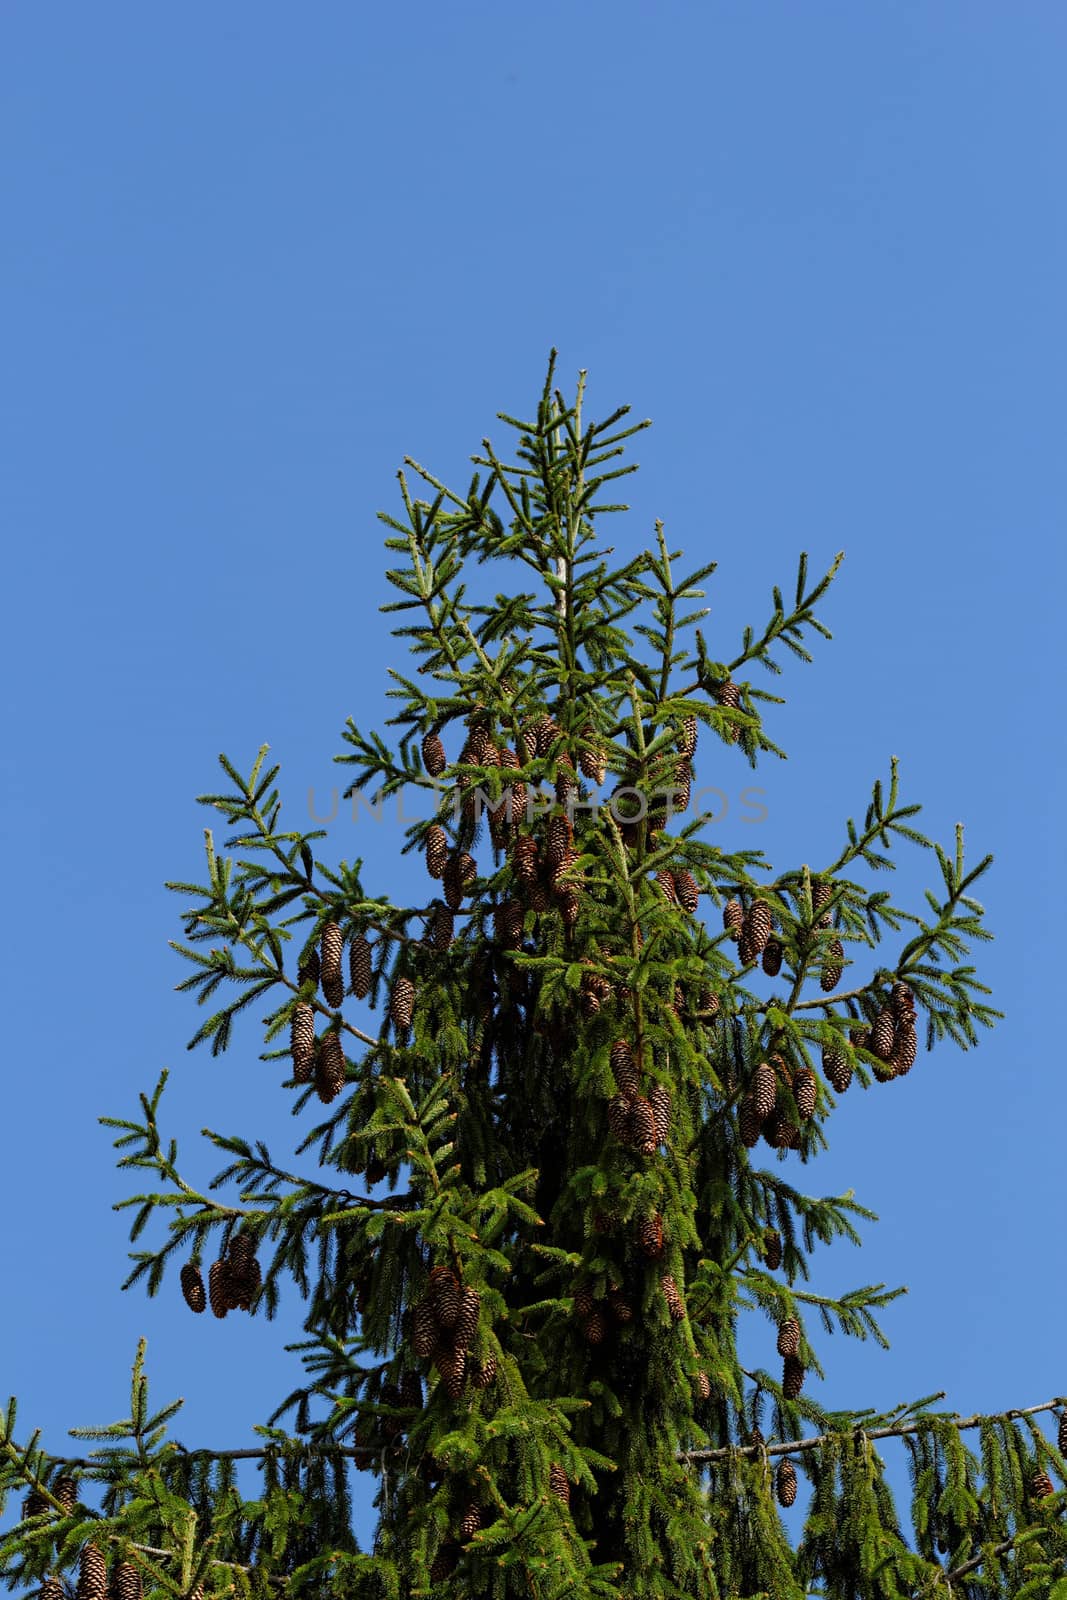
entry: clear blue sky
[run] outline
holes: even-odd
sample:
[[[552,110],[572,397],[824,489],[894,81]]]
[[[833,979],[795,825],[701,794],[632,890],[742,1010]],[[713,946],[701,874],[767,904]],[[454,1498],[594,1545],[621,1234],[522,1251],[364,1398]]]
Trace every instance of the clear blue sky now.
[[[826,1256],[815,1287],[908,1283],[886,1320],[893,1351],[825,1340],[827,1403],[884,1405],[942,1388],[961,1410],[1034,1403],[1067,1389],[1061,1235],[1064,1110],[1060,926],[1063,672],[1056,637],[1064,567],[1066,13],[1059,4],[920,3],[489,4],[151,6],[96,0],[91,6],[5,5],[0,23],[3,356],[0,495],[7,543],[5,804],[5,1279],[20,1310],[6,1318],[0,1385],[56,1451],[67,1427],[122,1415],[136,1337],[145,1333],[156,1398],[188,1397],[176,1430],[187,1443],[242,1444],[295,1379],[296,1297],[277,1321],[191,1319],[171,1282],[157,1300],[121,1294],[127,1222],[109,1206],[131,1190],[95,1117],[130,1114],[163,1065],[173,1068],[163,1116],[197,1182],[216,1170],[198,1128],[257,1133],[288,1159],[297,1130],[251,1026],[222,1061],[184,1050],[199,1018],[175,992],[180,903],[161,884],[200,873],[200,792],[214,786],[218,750],[244,764],[269,740],[295,820],[334,780],[344,718],[382,725],[389,644],[379,509],[398,510],[395,473],[406,451],[461,487],[484,434],[510,441],[495,411],[530,414],[553,344],[565,393],[586,367],[590,418],[627,402],[656,424],[634,443],[629,516],[610,519],[620,550],[650,541],[656,516],[695,559],[718,559],[709,635],[723,657],[807,548],[815,565],[848,551],[825,614],[836,638],[788,676],[770,728],[792,757],[763,771],[769,818],[759,830],[727,817],[722,842],[758,841],[773,863],[826,860],[893,754],[937,837],[964,819],[971,856],[997,852],[984,895],[998,942],[978,956],[1007,1020],[974,1052],[925,1055],[906,1083],[849,1095],[831,1124],[832,1152],[805,1172],[815,1193],[851,1188],[882,1216],[862,1249]],[[373,878],[398,897],[420,869],[398,863],[399,830],[362,840],[340,819],[330,832],[337,856],[374,850]],[[897,877],[914,898],[924,881],[920,862]],[[726,789],[747,776],[714,757]]]

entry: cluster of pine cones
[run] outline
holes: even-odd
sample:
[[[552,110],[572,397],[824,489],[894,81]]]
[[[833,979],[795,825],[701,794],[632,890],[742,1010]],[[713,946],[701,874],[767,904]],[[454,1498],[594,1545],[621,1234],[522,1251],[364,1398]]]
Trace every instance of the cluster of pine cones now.
[[[757,897],[751,901],[746,910],[736,897],[729,900],[723,908],[724,928],[739,945],[738,957],[742,967],[747,967],[760,960],[765,975],[778,976],[784,957],[783,944],[773,933],[774,919],[770,904]],[[820,972],[820,986],[824,993],[831,993],[840,982],[844,968],[844,947],[836,936],[825,945]],[[817,915],[816,926],[821,932],[831,926],[830,913],[822,911],[832,896],[832,886],[818,881],[812,888],[813,905]]]
[[[480,1364],[468,1357],[477,1336],[481,1298],[472,1286],[463,1286],[451,1268],[438,1266],[431,1269],[426,1293],[411,1311],[411,1342],[415,1355],[422,1359],[432,1359],[450,1398],[459,1400],[468,1381],[476,1388],[486,1388],[496,1379],[497,1367],[495,1358],[491,1353]]]
[[[777,1341],[777,1349],[783,1360],[782,1392],[785,1400],[793,1400],[798,1397],[803,1387],[806,1371],[799,1357],[801,1334],[800,1324],[795,1317],[787,1317],[779,1326]]]
[[[98,1546],[90,1542],[83,1545],[79,1553],[79,1569],[75,1592],[76,1600],[142,1600],[142,1583],[138,1568],[130,1561],[121,1560],[114,1563],[109,1580],[107,1559]],[[57,1578],[48,1578],[39,1590],[39,1600],[63,1600],[67,1590]]]
[[[642,1155],[655,1155],[658,1148],[669,1141],[672,1123],[672,1104],[669,1090],[664,1085],[656,1084],[651,1087],[647,1096],[642,1095],[639,1070],[631,1045],[626,1039],[619,1039],[612,1045],[610,1061],[618,1093],[608,1102],[608,1123],[613,1136],[626,1147]]]
[[[867,1049],[878,1058],[874,1068],[876,1078],[882,1082],[907,1074],[914,1064],[917,1053],[916,1011],[912,991],[906,983],[896,982],[892,987],[888,1000],[882,1006],[871,1025],[851,1029],[851,1039],[854,1046]]]
[[[298,1085],[313,1082],[320,1099],[325,1103],[332,1101],[345,1085],[346,1063],[338,1027],[331,1026],[320,1038],[316,1037],[315,1008],[303,997],[294,1007],[290,1022],[290,1050],[294,1080]],[[342,969],[345,935],[339,923],[332,919],[323,926],[317,951],[313,947],[299,969],[298,978],[301,989],[310,984],[313,992],[320,987],[327,1004],[335,1011],[343,1004],[345,983]],[[349,942],[349,989],[358,1000],[369,994],[372,978],[372,948],[362,931],[353,930]]]
[[[49,1486],[50,1492],[60,1504],[64,1514],[71,1515],[77,1502],[77,1485],[75,1480],[68,1476],[62,1476]],[[37,1491],[31,1491],[25,1498],[23,1504],[23,1518],[28,1519],[53,1510],[50,1500],[43,1494]]]
[[[797,1117],[801,1123],[810,1120],[816,1108],[818,1089],[814,1073],[804,1065],[795,1071],[781,1054],[773,1054],[768,1061],[761,1062],[753,1074],[748,1090],[740,1102],[739,1125],[742,1141],[748,1149],[754,1147],[761,1135],[773,1149],[799,1149],[801,1142],[800,1127],[788,1105],[782,1102],[779,1091],[784,1088],[790,1092]]]
[[[214,1262],[209,1271],[207,1293],[199,1266],[192,1262],[183,1265],[180,1275],[181,1290],[186,1303],[194,1313],[201,1314],[209,1303],[216,1318],[224,1318],[230,1310],[249,1311],[261,1285],[261,1271],[254,1253],[254,1240],[250,1234],[240,1231],[231,1238],[226,1255]]]
[[[589,1286],[583,1283],[576,1287],[573,1296],[573,1307],[587,1342],[594,1347],[603,1343],[611,1326],[609,1315],[618,1325],[632,1322],[634,1315],[633,1307],[622,1291],[621,1284],[611,1283],[606,1299],[598,1299],[594,1297]]]

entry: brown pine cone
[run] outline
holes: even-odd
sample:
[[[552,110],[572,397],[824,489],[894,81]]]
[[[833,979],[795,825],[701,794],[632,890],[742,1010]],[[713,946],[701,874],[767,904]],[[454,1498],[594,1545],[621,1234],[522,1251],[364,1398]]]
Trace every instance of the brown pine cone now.
[[[41,1515],[50,1509],[50,1502],[44,1494],[35,1490],[30,1492],[24,1499],[22,1514],[24,1520],[28,1520],[34,1517]]]
[[[830,902],[833,894],[832,885],[822,882],[815,882],[812,886],[812,900],[815,917],[815,926],[820,929],[831,927],[832,913],[824,912],[823,908]]]
[[[675,905],[679,903],[674,881],[673,875],[669,870],[663,869],[655,873],[655,879],[665,898],[670,904]]]
[[[752,902],[745,915],[741,938],[742,947],[748,949],[750,961],[762,955],[771,935],[772,925],[772,915],[770,907],[766,901],[757,899]]]
[[[657,1212],[650,1218],[642,1219],[637,1225],[637,1241],[642,1252],[648,1259],[657,1260],[663,1255],[664,1242],[663,1217]]]
[[[1067,1456],[1067,1411],[1061,1411],[1058,1420],[1057,1447],[1061,1455]]]
[[[661,1289],[667,1304],[668,1310],[672,1321],[677,1322],[683,1320],[685,1313],[684,1302],[680,1294],[675,1280],[672,1274],[664,1274],[661,1279]]]
[[[318,988],[321,967],[319,955],[317,950],[313,946],[298,969],[298,984],[302,987],[306,984],[311,984],[314,990]]]
[[[898,1020],[896,1025],[891,1063],[895,1070],[895,1075],[906,1075],[911,1069],[915,1062],[917,1054],[917,1035],[914,1023],[908,1020]]]
[[[208,1296],[212,1312],[216,1318],[223,1319],[229,1310],[234,1308],[230,1285],[228,1263],[221,1258],[213,1263],[209,1269]]]
[[[849,1086],[853,1073],[852,1063],[846,1050],[842,1047],[823,1045],[822,1050],[822,1066],[824,1072],[835,1091],[840,1094],[845,1092]]]
[[[699,899],[700,891],[695,876],[687,868],[673,873],[674,886],[678,901],[684,910],[691,915],[695,915],[699,908]]]
[[[789,1400],[795,1400],[801,1392],[806,1374],[805,1369],[799,1359],[795,1357],[785,1357],[783,1372],[782,1388],[784,1399]]]
[[[458,1400],[462,1395],[466,1379],[466,1352],[449,1347],[440,1348],[435,1357],[435,1365],[441,1376],[445,1391],[451,1399]]]
[[[759,1140],[763,1120],[760,1115],[754,1096],[750,1093],[744,1096],[740,1104],[739,1117],[739,1128],[742,1141],[745,1146],[751,1149]]]
[[[142,1600],[142,1585],[139,1571],[135,1565],[128,1561],[120,1561],[115,1565],[112,1582],[112,1593],[115,1600]]]
[[[321,1101],[328,1103],[340,1093],[345,1083],[345,1058],[339,1035],[335,1029],[330,1029],[322,1037],[315,1062],[314,1073],[316,1091]]]
[[[610,1063],[619,1094],[629,1100],[637,1095],[639,1087],[639,1076],[631,1045],[627,1039],[619,1039],[611,1046]]]
[[[575,1289],[573,1295],[573,1306],[575,1315],[582,1319],[588,1318],[593,1311],[595,1302],[589,1286],[581,1283]]]
[[[465,1542],[471,1539],[483,1525],[483,1519],[481,1507],[476,1503],[472,1502],[468,1506],[459,1526],[459,1538]]]
[[[65,1600],[66,1590],[62,1582],[53,1576],[48,1576],[42,1583],[36,1593],[36,1600]]]
[[[621,1143],[626,1144],[630,1143],[630,1133],[631,1129],[630,1114],[631,1101],[621,1094],[613,1097],[608,1103],[607,1114],[609,1128],[614,1137]]]
[[[299,1002],[293,1009],[290,1025],[290,1049],[294,1079],[298,1084],[310,1081],[314,1065],[315,1033],[314,1009],[306,1002]]]
[[[341,1006],[344,995],[344,982],[342,970],[342,959],[344,940],[342,929],[336,921],[329,921],[322,929],[320,945],[321,956],[320,961],[323,993],[328,1005],[335,1009]]]
[[[429,1300],[440,1328],[451,1330],[455,1328],[460,1314],[462,1299],[460,1283],[454,1272],[449,1267],[439,1266],[432,1269],[429,1276]]]
[[[433,778],[439,777],[444,771],[447,764],[443,743],[439,735],[432,731],[425,734],[421,743],[421,751],[424,768],[428,775]]]
[[[397,976],[394,981],[390,998],[390,1013],[391,1019],[398,1033],[406,1033],[410,1027],[412,1020],[415,996],[415,987],[411,980],[405,976]]]
[[[769,1230],[765,1236],[764,1245],[764,1261],[768,1270],[775,1271],[780,1268],[782,1260],[782,1241],[780,1233],[776,1230]]]
[[[444,953],[449,949],[454,938],[454,913],[444,904],[437,903],[434,908],[431,937],[435,948],[439,953]]]
[[[725,905],[723,911],[724,928],[735,942],[740,940],[744,923],[744,912],[739,900],[731,899]]]
[[[477,1335],[480,1309],[480,1295],[473,1287],[464,1286],[461,1292],[459,1309],[455,1326],[454,1340],[458,1348],[469,1350]]]
[[[913,992],[907,983],[899,981],[893,984],[890,996],[890,1005],[895,1019],[900,1020],[914,1015],[915,1008]]]
[[[765,974],[772,977],[777,976],[781,968],[784,954],[783,947],[778,939],[773,937],[768,940],[762,955],[762,968]]]
[[[630,1105],[629,1130],[630,1134],[629,1143],[638,1153],[648,1156],[655,1155],[658,1145],[658,1141],[655,1115],[650,1100],[638,1095]]]
[[[77,1484],[74,1478],[67,1476],[63,1476],[57,1479],[53,1487],[53,1492],[63,1509],[65,1515],[71,1515],[77,1504]]]
[[[480,1364],[474,1364],[470,1371],[470,1379],[472,1387],[479,1389],[484,1389],[490,1387],[496,1379],[498,1369],[495,1355],[488,1354]]]
[[[1053,1483],[1047,1472],[1038,1467],[1032,1474],[1030,1480],[1030,1492],[1033,1499],[1043,1499],[1055,1492]]]
[[[709,1400],[711,1393],[711,1385],[710,1380],[706,1372],[701,1369],[695,1375],[695,1385],[697,1392],[698,1399],[702,1401]]]
[[[372,973],[372,950],[370,944],[362,933],[357,933],[352,939],[349,950],[349,972],[351,991],[356,998],[361,1000],[367,997],[371,987]]]
[[[631,1322],[634,1316],[633,1307],[623,1294],[618,1290],[612,1290],[608,1296],[608,1306],[617,1321],[623,1324]]]
[[[183,1297],[190,1310],[198,1314],[206,1309],[207,1299],[202,1276],[199,1267],[191,1262],[183,1264],[180,1273],[180,1283]]]
[[[602,1343],[607,1333],[607,1325],[602,1312],[596,1306],[583,1321],[583,1333],[588,1344],[595,1347]]]
[[[658,1144],[664,1145],[668,1143],[672,1125],[672,1104],[670,1092],[665,1086],[656,1084],[650,1091],[648,1098],[653,1114],[656,1137]]]
[[[715,686],[714,697],[719,705],[732,709],[738,709],[740,705],[740,687],[728,679]],[[730,742],[737,742],[739,735],[739,728],[735,725],[730,725],[727,736]]]
[[[882,1006],[871,1033],[870,1050],[883,1061],[888,1062],[893,1052],[895,1033],[895,1025],[892,1009],[888,1006]]]
[[[449,851],[447,836],[441,824],[433,823],[427,831],[425,839],[425,854],[427,869],[430,876],[435,879],[441,878],[448,863]]]
[[[761,1062],[757,1067],[752,1079],[751,1092],[757,1116],[762,1124],[774,1109],[777,1095],[777,1075],[768,1062]]]
[[[566,1472],[558,1463],[553,1462],[550,1467],[549,1476],[549,1491],[565,1505],[570,1506],[570,1484]]]
[[[797,1073],[793,1082],[793,1092],[798,1112],[802,1120],[809,1120],[814,1113],[817,1099],[817,1081],[810,1069],[803,1067]]]
[[[546,714],[534,725],[535,747],[537,756],[544,758],[549,755],[555,742],[560,736],[561,731],[558,723],[552,715]]]
[[[777,1351],[783,1357],[799,1355],[801,1332],[799,1321],[794,1317],[790,1316],[785,1319],[779,1327],[777,1339]]]
[[[79,1573],[76,1589],[76,1600],[104,1600],[107,1593],[107,1562],[103,1553],[97,1545],[91,1542],[84,1544],[79,1553]]]
[[[797,1493],[797,1476],[795,1468],[789,1458],[783,1457],[779,1463],[776,1475],[776,1493],[779,1504],[784,1508],[789,1508],[794,1504]]]
[[[681,731],[679,736],[678,747],[680,753],[690,758],[694,756],[696,750],[698,737],[698,720],[695,714],[689,714],[683,720]]]
[[[538,848],[537,841],[529,835],[521,835],[516,839],[512,849],[512,865],[515,876],[528,890],[536,883],[538,874]]]
[[[835,938],[829,943],[822,963],[820,977],[820,987],[824,993],[829,993],[838,986],[843,973],[844,951],[841,941]]]
[[[412,1316],[412,1349],[418,1358],[425,1359],[433,1355],[439,1337],[436,1317],[428,1298],[424,1298],[414,1305]]]

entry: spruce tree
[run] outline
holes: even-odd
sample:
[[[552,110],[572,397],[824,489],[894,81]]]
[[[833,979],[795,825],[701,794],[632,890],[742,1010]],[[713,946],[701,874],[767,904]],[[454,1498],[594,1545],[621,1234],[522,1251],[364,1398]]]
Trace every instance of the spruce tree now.
[[[150,1173],[150,1190],[130,1197],[133,1240],[158,1223],[156,1247],[136,1250],[126,1283],[183,1299],[202,1362],[234,1313],[271,1317],[285,1292],[306,1302],[300,1378],[250,1445],[212,1451],[177,1444],[166,1427],[178,1406],[150,1407],[142,1343],[134,1364],[130,1416],[104,1429],[71,1429],[100,1445],[86,1456],[54,1455],[18,1435],[13,1400],[3,1425],[0,1489],[25,1494],[22,1518],[0,1541],[4,1578],[49,1600],[257,1594],[667,1600],[1067,1595],[1062,1413],[1055,1445],[1038,1423],[1053,1401],[999,1417],[945,1415],[932,1395],[889,1412],[825,1412],[809,1393],[828,1329],[884,1342],[877,1313],[897,1293],[875,1285],[832,1298],[809,1287],[809,1257],[871,1215],[850,1197],[813,1198],[802,1172],[825,1146],[841,1094],[923,1094],[899,1083],[935,1045],[972,1046],[997,1016],[968,956],[988,936],[974,886],[989,866],[925,839],[893,765],[832,859],[775,869],[758,853],[710,844],[698,786],[703,756],[751,765],[780,754],[766,725],[779,698],[753,681],[828,632],[818,611],[839,564],[813,581],[802,557],[792,601],[775,589],[769,621],[735,640],[701,630],[710,562],[688,570],[657,522],[655,548],[620,561],[598,536],[628,438],[627,407],[590,426],[553,386],[555,351],[532,422],[500,416],[519,435],[511,465],[486,441],[465,494],[407,458],[428,499],[400,472],[403,516],[386,515],[397,628],[413,664],[391,668],[392,736],[345,727],[349,796],[423,793],[425,815],[407,827],[405,849],[425,861],[425,893],[395,904],[378,862],[324,861],[323,833],[283,827],[279,770],[261,752],[247,775],[222,757],[223,788],[202,798],[228,830],[220,848],[206,831],[206,882],[172,884],[184,899],[184,988],[211,1011],[191,1042],[219,1054],[263,1028],[263,1058],[319,1160],[316,1180],[280,1167],[256,1135],[209,1135],[225,1161],[209,1194],[188,1183],[159,1119],[165,1073],[134,1119],[110,1119],[123,1168]],[[901,846],[927,851],[939,879],[918,910],[897,905],[883,880]],[[351,1467],[373,1475],[379,1526],[372,1551],[360,1551],[351,1530]],[[743,1312],[756,1309],[778,1330],[775,1370],[746,1365]],[[881,1440],[911,1455],[911,1531],[887,1487]],[[248,1456],[263,1474],[254,1500],[238,1492],[235,1462]]]

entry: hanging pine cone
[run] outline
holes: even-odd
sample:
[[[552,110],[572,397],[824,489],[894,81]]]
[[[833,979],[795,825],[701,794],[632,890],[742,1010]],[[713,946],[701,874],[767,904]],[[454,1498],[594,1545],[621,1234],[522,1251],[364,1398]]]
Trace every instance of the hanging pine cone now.
[[[630,1143],[630,1111],[631,1101],[621,1094],[612,1098],[608,1104],[607,1114],[609,1128],[614,1137],[621,1143],[626,1144]]]
[[[862,1025],[850,1028],[850,1041],[855,1049],[869,1049],[871,1042],[871,1028]]]
[[[47,1512],[50,1507],[50,1502],[44,1494],[36,1490],[31,1492],[24,1498],[22,1515],[24,1520],[28,1520]]]
[[[628,1040],[620,1039],[612,1045],[610,1055],[610,1064],[619,1093],[627,1099],[632,1099],[637,1095],[639,1086],[639,1075],[632,1048]]]
[[[651,1217],[640,1220],[637,1229],[637,1241],[642,1252],[648,1259],[657,1260],[663,1255],[664,1242],[663,1217],[657,1212]]]
[[[1057,1447],[1061,1455],[1067,1456],[1067,1411],[1061,1411],[1058,1420]]]
[[[785,1358],[783,1372],[782,1387],[783,1395],[786,1400],[795,1400],[801,1392],[806,1374],[805,1369],[799,1359],[795,1356]]]
[[[775,1109],[762,1125],[762,1135],[767,1144],[775,1149],[783,1149],[796,1148],[799,1142],[799,1131],[779,1107]]]
[[[892,1011],[889,1006],[883,1006],[877,1017],[871,1034],[870,1050],[883,1061],[888,1062],[893,1051],[895,1032],[895,1025]]]
[[[107,1592],[107,1563],[104,1555],[97,1545],[90,1542],[83,1545],[79,1553],[79,1573],[76,1589],[76,1600],[105,1600]]]
[[[315,1043],[315,1024],[313,1007],[304,1002],[299,1002],[293,1009],[290,1026],[290,1049],[294,1081],[304,1083],[310,1080],[313,1068]]]
[[[602,1312],[595,1305],[589,1315],[583,1320],[582,1329],[587,1343],[594,1347],[602,1344],[607,1332],[607,1324]]]
[[[362,933],[356,933],[351,942],[349,952],[349,971],[351,991],[356,998],[361,1000],[367,997],[371,987],[372,971],[372,950],[370,944]]]
[[[65,1600],[66,1590],[62,1582],[53,1576],[48,1576],[42,1583],[36,1594],[36,1600]]]
[[[669,870],[661,869],[655,875],[656,882],[668,903],[675,905],[679,904],[673,876]]]
[[[404,976],[398,976],[394,981],[390,998],[390,1015],[395,1028],[400,1033],[406,1033],[410,1027],[412,1020],[415,996],[415,988],[411,980]]]
[[[674,872],[673,877],[674,888],[678,902],[688,914],[695,915],[699,907],[699,887],[693,873],[687,869]]]
[[[473,1287],[465,1286],[461,1291],[460,1304],[455,1327],[454,1339],[457,1347],[467,1350],[473,1344],[477,1334],[480,1308],[480,1295]]]
[[[500,941],[506,949],[521,949],[523,939],[524,907],[518,900],[507,900],[501,908],[500,927]]]
[[[447,763],[443,742],[437,733],[431,731],[424,735],[421,744],[421,751],[424,768],[428,775],[433,778],[439,777],[444,771]]]
[[[613,1289],[608,1296],[608,1306],[616,1320],[622,1324],[626,1324],[632,1321],[634,1316],[633,1307],[619,1289]]]
[[[668,1143],[672,1125],[672,1104],[670,1092],[664,1085],[655,1085],[650,1091],[648,1098],[652,1108],[657,1142],[660,1146]]]
[[[780,1268],[782,1260],[782,1241],[780,1233],[776,1230],[769,1230],[765,1236],[764,1245],[764,1259],[766,1267],[771,1271],[776,1271]]]
[[[756,898],[751,904],[744,918],[741,941],[750,950],[750,960],[761,956],[771,936],[772,924],[772,913],[768,902]]]
[[[490,1387],[496,1379],[498,1367],[495,1355],[488,1354],[480,1364],[472,1364],[470,1371],[470,1381],[473,1388],[484,1389]]]
[[[699,1401],[706,1401],[710,1398],[711,1392],[711,1385],[710,1380],[706,1372],[701,1369],[695,1375],[694,1381]]]
[[[183,1264],[180,1273],[180,1283],[183,1297],[190,1310],[198,1314],[205,1310],[207,1301],[204,1283],[199,1267],[191,1262]]]
[[[212,1312],[216,1318],[222,1319],[233,1306],[229,1278],[228,1263],[221,1258],[213,1263],[209,1269],[208,1288],[208,1297]]]
[[[573,1294],[573,1306],[575,1315],[582,1319],[587,1318],[593,1311],[595,1302],[591,1290],[587,1284],[580,1284],[575,1287]]]
[[[59,1502],[66,1515],[71,1515],[77,1503],[77,1484],[74,1478],[67,1476],[62,1476],[56,1480],[53,1490],[55,1497]]]
[[[570,1503],[570,1484],[566,1472],[558,1463],[553,1462],[550,1467],[549,1474],[549,1491],[567,1507]]]
[[[1038,1468],[1032,1474],[1030,1480],[1030,1492],[1033,1499],[1043,1499],[1055,1492],[1052,1480],[1044,1469]]]
[[[538,846],[536,840],[529,835],[521,835],[516,839],[512,848],[512,864],[515,877],[527,888],[533,887],[538,878]]]
[[[535,747],[536,755],[543,758],[549,755],[555,742],[559,738],[561,729],[555,718],[550,715],[545,715],[534,725]]]
[[[714,694],[717,703],[721,706],[733,709],[739,709],[741,697],[739,686],[728,679],[715,687]],[[737,742],[739,735],[739,730],[737,726],[731,725],[728,730],[727,736],[730,742]]]
[[[762,968],[765,974],[772,977],[777,976],[781,969],[783,957],[783,947],[778,939],[772,937],[768,941],[763,951],[762,958]]]
[[[243,1231],[231,1238],[227,1258],[228,1280],[234,1303],[232,1308],[248,1311],[261,1283],[261,1272],[254,1253],[255,1241],[250,1234]]]
[[[458,1400],[462,1395],[466,1379],[466,1352],[452,1347],[446,1347],[436,1352],[435,1365],[440,1374],[446,1392],[451,1399]]]
[[[891,1060],[896,1075],[906,1075],[914,1065],[917,1055],[917,1035],[914,1023],[908,1020],[898,1020],[895,1029],[893,1050]]]
[[[760,1062],[753,1075],[751,1091],[757,1117],[762,1124],[774,1109],[777,1095],[777,1076],[773,1068],[766,1062]]]
[[[731,899],[725,905],[723,911],[724,928],[735,942],[740,940],[744,923],[744,912],[739,900]]]
[[[630,1135],[629,1142],[634,1149],[643,1155],[650,1156],[656,1153],[658,1142],[655,1115],[651,1104],[648,1099],[638,1096],[630,1103]]]
[[[335,1009],[342,1004],[344,993],[344,983],[342,971],[342,959],[344,940],[342,929],[335,921],[329,921],[322,929],[320,946],[321,952],[321,978],[323,993],[328,1005]]]
[[[427,869],[431,878],[440,879],[443,875],[449,860],[449,850],[447,836],[441,824],[433,823],[427,831],[425,839],[425,856]]]
[[[448,1267],[439,1266],[432,1269],[429,1278],[429,1299],[438,1323],[441,1328],[448,1330],[455,1328],[459,1317],[462,1301],[460,1284],[454,1272]]]
[[[801,1329],[798,1320],[791,1316],[783,1320],[778,1329],[777,1344],[777,1352],[784,1357],[798,1355],[800,1346]]]
[[[853,1073],[852,1063],[846,1050],[841,1047],[826,1045],[822,1046],[822,1064],[823,1070],[836,1093],[844,1093],[849,1086]]]
[[[689,714],[683,720],[678,745],[679,752],[692,759],[696,751],[698,735],[698,720],[695,714]]]
[[[115,1600],[142,1600],[142,1584],[139,1571],[135,1565],[128,1561],[120,1561],[115,1566],[112,1582],[112,1594]]]
[[[459,1547],[453,1541],[446,1541],[438,1549],[431,1564],[429,1576],[433,1583],[443,1583],[454,1573],[459,1559]]]
[[[310,984],[313,989],[317,989],[320,976],[320,958],[317,950],[313,946],[298,969],[298,984],[302,987],[306,984]]]
[[[823,992],[830,993],[839,983],[843,973],[844,951],[841,941],[835,938],[829,944],[821,966],[820,985]]]
[[[742,1143],[751,1150],[759,1140],[763,1120],[760,1115],[754,1096],[750,1093],[744,1096],[740,1104],[739,1117],[739,1126]]]
[[[822,882],[815,882],[812,886],[812,895],[813,909],[815,913],[815,926],[820,929],[830,928],[831,924],[832,914],[823,910],[832,899],[833,891],[832,885]]]
[[[912,990],[907,983],[899,981],[893,984],[890,996],[890,1006],[896,1019],[902,1019],[914,1014],[914,998]]]
[[[787,1457],[783,1457],[779,1463],[776,1474],[776,1494],[779,1504],[784,1508],[789,1508],[794,1504],[797,1493],[797,1476],[795,1468],[792,1463]]]
[[[472,1502],[468,1506],[459,1525],[459,1538],[465,1542],[471,1539],[483,1525],[483,1520],[481,1508],[477,1503]]]
[[[661,1288],[672,1321],[677,1322],[683,1320],[685,1313],[684,1303],[672,1274],[664,1274],[661,1279]]]
[[[450,947],[454,938],[454,913],[446,906],[437,902],[434,909],[431,927],[431,936],[434,947],[439,953],[445,953]]]
[[[330,1103],[341,1091],[345,1082],[345,1061],[339,1033],[331,1028],[322,1037],[315,1062],[314,1075],[316,1092],[323,1103]]]
[[[415,1305],[412,1316],[412,1349],[418,1358],[425,1359],[431,1357],[438,1342],[438,1327],[433,1308],[428,1299],[424,1298]]]
[[[798,1112],[802,1120],[809,1120],[814,1112],[817,1099],[817,1081],[810,1069],[803,1067],[797,1073],[793,1082],[793,1092]]]

